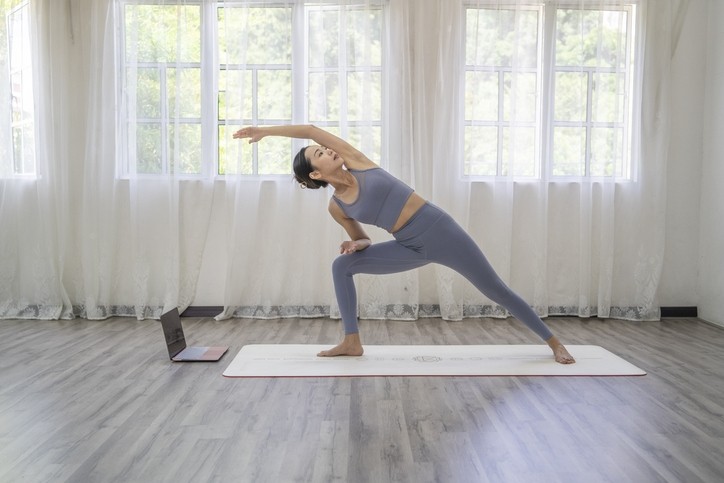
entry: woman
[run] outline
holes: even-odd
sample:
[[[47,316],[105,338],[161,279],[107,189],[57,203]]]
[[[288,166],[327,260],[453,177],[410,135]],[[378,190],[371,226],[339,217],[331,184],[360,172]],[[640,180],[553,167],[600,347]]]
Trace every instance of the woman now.
[[[234,134],[235,139],[249,138],[249,143],[257,142],[267,136],[280,136],[314,140],[317,144],[303,148],[294,159],[293,167],[296,179],[303,188],[316,189],[332,185],[335,191],[329,203],[329,212],[352,239],[341,244],[339,257],[333,262],[333,276],[336,295],[345,330],[345,337],[340,344],[329,350],[320,352],[318,356],[363,355],[363,348],[358,334],[356,292],[353,279],[354,274],[388,274],[414,269],[433,262],[447,266],[463,275],[490,299],[504,307],[515,317],[522,321],[550,345],[557,362],[564,364],[575,363],[574,359],[533,310],[500,279],[473,240],[448,214],[419,196],[409,187],[385,171],[345,141],[319,128],[308,125],[293,126],[249,127],[241,129]],[[392,234],[396,240],[372,245],[360,222],[379,226]]]

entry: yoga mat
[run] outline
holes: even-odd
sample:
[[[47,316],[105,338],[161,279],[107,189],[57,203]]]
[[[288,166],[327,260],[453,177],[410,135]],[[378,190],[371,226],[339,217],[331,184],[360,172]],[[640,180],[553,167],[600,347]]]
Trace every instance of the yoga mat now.
[[[364,345],[365,354],[360,357],[341,356],[328,358],[315,356],[319,351],[329,349],[333,345],[301,345],[291,344],[263,345],[244,345],[222,375],[229,378],[270,377],[324,377],[347,376],[639,376],[647,373],[599,346],[583,345],[566,345],[567,349],[576,360],[576,364],[564,365],[556,362],[548,345]]]

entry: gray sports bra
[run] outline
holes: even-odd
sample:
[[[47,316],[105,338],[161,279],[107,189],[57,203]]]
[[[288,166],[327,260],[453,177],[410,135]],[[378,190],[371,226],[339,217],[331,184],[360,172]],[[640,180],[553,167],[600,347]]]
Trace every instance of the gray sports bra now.
[[[375,225],[389,231],[393,228],[406,202],[414,190],[381,168],[372,168],[364,170],[347,169],[358,181],[359,190],[357,199],[352,203],[346,203],[333,196],[333,198],[342,209],[348,217],[352,218],[362,223]]]

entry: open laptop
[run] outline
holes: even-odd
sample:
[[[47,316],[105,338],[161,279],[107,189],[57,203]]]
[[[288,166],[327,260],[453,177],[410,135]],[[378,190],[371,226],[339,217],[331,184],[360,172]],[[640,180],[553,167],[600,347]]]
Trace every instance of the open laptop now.
[[[170,359],[177,362],[202,361],[218,361],[228,349],[228,347],[187,347],[179,313],[177,307],[161,316],[161,321]]]

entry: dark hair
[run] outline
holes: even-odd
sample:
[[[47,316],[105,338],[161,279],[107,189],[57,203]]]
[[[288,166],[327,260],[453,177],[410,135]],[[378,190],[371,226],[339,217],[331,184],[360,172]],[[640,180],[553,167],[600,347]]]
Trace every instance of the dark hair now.
[[[308,147],[304,147],[298,152],[293,161],[294,179],[304,187],[311,189],[317,189],[328,186],[327,181],[315,180],[308,175],[315,170],[314,169],[310,161],[305,156],[305,151]]]

